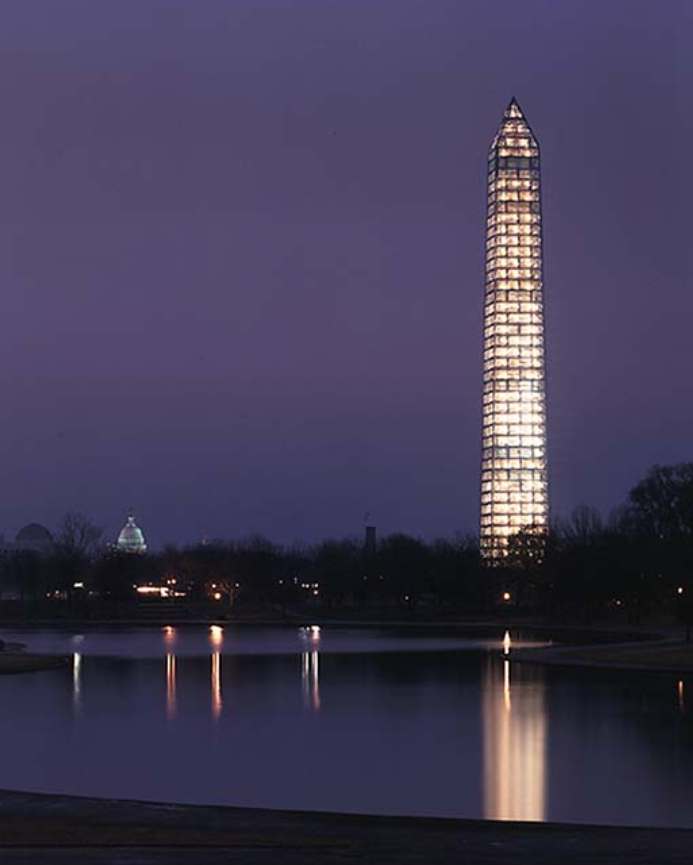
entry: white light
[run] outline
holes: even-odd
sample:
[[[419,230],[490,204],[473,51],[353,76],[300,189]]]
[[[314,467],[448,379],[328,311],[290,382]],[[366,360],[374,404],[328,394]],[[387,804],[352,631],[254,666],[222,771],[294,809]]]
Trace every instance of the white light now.
[[[150,586],[146,585],[144,586],[137,586],[135,587],[138,594],[146,596],[156,596],[164,598],[170,596],[170,589],[165,586]]]
[[[79,710],[81,697],[81,680],[82,658],[81,653],[73,653],[73,705]]]

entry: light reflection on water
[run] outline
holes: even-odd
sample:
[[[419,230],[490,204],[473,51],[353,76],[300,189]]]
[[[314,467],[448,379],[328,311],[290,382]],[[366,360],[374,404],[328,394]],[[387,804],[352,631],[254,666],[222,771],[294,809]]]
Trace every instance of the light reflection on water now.
[[[211,708],[213,720],[218,720],[221,716],[223,704],[222,699],[221,672],[221,653],[218,651],[212,653],[211,660]]]
[[[547,716],[544,698],[545,686],[540,677],[513,687],[511,661],[506,656],[499,665],[496,658],[489,658],[486,665],[483,688],[484,783],[484,816],[489,819],[506,820],[543,821],[547,819],[547,764],[546,753],[547,731]]]
[[[73,655],[72,671],[73,681],[73,704],[75,711],[79,711],[81,696],[81,677],[82,657],[80,653],[76,652]]]
[[[176,712],[176,656],[172,653],[167,653],[166,658],[166,714],[169,719],[174,719]]]
[[[316,649],[310,652],[303,652],[301,656],[301,665],[303,689],[304,705],[315,711],[320,710],[319,671],[319,653]]]
[[[303,689],[304,705],[314,711],[319,711],[321,706],[319,684],[319,648],[321,636],[321,626],[314,625],[306,628],[301,628],[300,637],[310,648],[301,653],[301,674]]]
[[[427,632],[325,627],[240,629],[227,625],[76,634],[46,631],[11,635],[38,650],[71,654],[69,670],[0,679],[0,787],[199,803],[490,818],[502,820],[563,820],[660,825],[693,825],[686,803],[693,799],[693,750],[685,702],[687,678],[608,677],[514,663],[517,652],[525,643],[514,630],[486,638]]]

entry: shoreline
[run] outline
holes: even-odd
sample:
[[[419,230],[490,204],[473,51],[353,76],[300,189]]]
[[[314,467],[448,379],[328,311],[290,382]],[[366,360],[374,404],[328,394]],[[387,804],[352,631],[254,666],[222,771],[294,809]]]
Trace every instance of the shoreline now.
[[[66,656],[39,654],[21,651],[0,651],[0,675],[10,675],[33,672],[38,672],[56,669],[62,669],[69,665],[69,660]]]
[[[35,863],[54,865],[68,861],[79,863],[168,863],[172,865],[207,865],[213,863],[271,865],[314,865],[347,861],[355,863],[410,863],[414,865],[443,865],[454,861],[488,865],[591,865],[619,862],[682,865],[690,863],[693,838],[692,829],[602,826],[585,824],[504,822],[469,819],[376,816],[231,807],[186,805],[6,791],[0,791],[0,861]]]
[[[79,618],[69,619],[0,619],[0,633],[48,628],[57,630],[75,628],[93,629],[106,628],[164,628],[169,626],[179,628],[208,626],[261,627],[299,627],[309,625],[362,628],[370,627],[387,628],[463,628],[467,629],[498,628],[526,628],[536,630],[573,633],[628,636],[633,640],[659,639],[672,631],[671,627],[631,625],[616,623],[576,624],[564,622],[552,622],[527,618],[432,618],[428,619],[332,618],[317,614],[313,615],[289,616],[279,619],[265,618],[252,619],[216,617],[192,619],[177,619],[173,617],[90,619]]]
[[[550,666],[558,666],[596,670],[681,675],[693,673],[693,644],[661,636],[651,642],[622,642],[618,643],[548,647],[537,649],[518,649],[511,659],[513,663],[526,663]]]
[[[555,624],[527,619],[512,621],[503,619],[469,620],[441,620],[419,621],[332,619],[317,616],[313,618],[281,620],[240,620],[219,619],[190,621],[120,619],[99,621],[89,620],[37,620],[21,622],[0,622],[0,632],[27,631],[51,628],[58,630],[80,628],[85,630],[107,628],[115,630],[122,628],[162,629],[168,626],[186,628],[218,626],[235,627],[300,627],[307,624],[345,628],[363,628],[458,629],[471,631],[489,629],[527,629],[559,635],[581,637],[576,642],[538,648],[514,648],[507,658],[513,663],[576,667],[587,669],[674,674],[693,674],[693,643],[686,643],[678,634],[681,629],[603,624],[591,625]],[[53,655],[37,654],[10,645],[0,655],[0,675],[64,668],[69,662],[69,657]]]

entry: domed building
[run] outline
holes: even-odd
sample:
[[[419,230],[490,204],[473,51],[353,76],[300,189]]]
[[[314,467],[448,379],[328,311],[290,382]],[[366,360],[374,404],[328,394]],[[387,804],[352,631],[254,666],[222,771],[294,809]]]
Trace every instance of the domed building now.
[[[147,552],[147,544],[143,533],[135,521],[134,516],[131,512],[127,518],[126,523],[121,530],[118,537],[116,547],[118,551],[136,554],[143,554]]]
[[[43,525],[36,523],[30,523],[23,527],[16,535],[14,541],[5,541],[2,535],[0,535],[0,558],[28,553],[34,553],[43,554],[49,552],[53,543],[52,533]]]
[[[25,550],[33,550],[42,552],[48,550],[51,546],[53,542],[53,538],[51,532],[43,525],[36,523],[30,523],[22,528],[17,534],[15,538],[15,545],[18,549]]]

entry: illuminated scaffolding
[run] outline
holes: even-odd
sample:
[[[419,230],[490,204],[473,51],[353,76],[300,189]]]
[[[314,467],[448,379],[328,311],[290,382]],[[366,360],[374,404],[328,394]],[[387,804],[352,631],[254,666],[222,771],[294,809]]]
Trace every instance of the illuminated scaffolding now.
[[[507,554],[510,537],[523,530],[544,533],[548,522],[547,458],[541,204],[539,144],[514,97],[509,105],[489,150],[484,331],[483,415],[480,532],[481,553],[487,561],[501,559]]]

